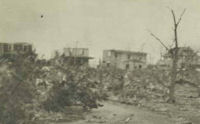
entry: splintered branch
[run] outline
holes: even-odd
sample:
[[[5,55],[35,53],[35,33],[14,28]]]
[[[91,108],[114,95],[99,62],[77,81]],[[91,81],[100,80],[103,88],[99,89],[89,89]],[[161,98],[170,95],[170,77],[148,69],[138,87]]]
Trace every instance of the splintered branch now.
[[[177,28],[182,19],[183,16],[186,10],[187,9],[184,9],[179,18],[177,22],[176,17],[174,10],[171,9],[171,12],[173,17],[175,28]]]
[[[179,25],[186,10],[187,9],[184,9],[179,18],[177,22],[176,17],[174,10],[172,9],[171,8],[172,17],[173,15],[174,27],[174,36],[175,48],[178,48],[178,37],[177,34],[178,36],[177,31]]]
[[[178,20],[177,24],[178,26],[181,21],[184,14],[186,10],[185,8],[180,16],[179,20]]]
[[[176,16],[173,10],[171,8],[172,17],[173,15],[174,27],[174,36],[175,48],[179,49],[178,48],[178,39],[177,32],[178,24],[177,26]]]
[[[150,31],[150,35],[156,39],[168,52],[169,49],[158,37],[151,32]]]
[[[173,18],[175,29],[177,26],[176,17],[174,11],[172,9],[171,11]]]

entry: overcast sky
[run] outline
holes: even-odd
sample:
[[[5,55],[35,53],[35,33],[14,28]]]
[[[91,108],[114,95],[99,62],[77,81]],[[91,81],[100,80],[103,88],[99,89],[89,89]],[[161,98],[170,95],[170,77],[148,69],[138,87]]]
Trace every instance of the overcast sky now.
[[[181,45],[194,47],[196,49],[200,49],[200,0],[0,0],[0,42],[28,42],[33,43],[37,51],[41,55],[50,56],[55,49],[61,49],[64,47],[75,47],[76,45],[75,41],[78,41],[78,47],[86,47],[90,48],[90,55],[94,57],[98,60],[102,55],[102,49],[124,49],[136,51],[144,51],[149,53],[152,57],[152,61],[156,61],[160,55],[160,51],[163,51],[161,45],[150,36],[148,30],[150,30],[158,36],[168,45],[172,44],[173,32],[172,17],[169,8],[173,8],[178,16],[179,16],[185,7],[187,9],[179,28],[179,40]],[[40,18],[42,14],[44,18]]]

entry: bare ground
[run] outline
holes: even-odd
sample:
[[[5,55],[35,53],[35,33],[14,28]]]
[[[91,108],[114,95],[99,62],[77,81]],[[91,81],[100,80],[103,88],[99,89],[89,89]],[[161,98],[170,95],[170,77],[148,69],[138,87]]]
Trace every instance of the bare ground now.
[[[94,110],[85,117],[85,119],[79,120],[72,122],[64,122],[58,124],[61,124],[102,124],[174,124],[174,122],[168,117],[154,112],[143,109],[133,106],[123,104],[112,102],[105,102],[103,107],[97,108],[99,109]]]

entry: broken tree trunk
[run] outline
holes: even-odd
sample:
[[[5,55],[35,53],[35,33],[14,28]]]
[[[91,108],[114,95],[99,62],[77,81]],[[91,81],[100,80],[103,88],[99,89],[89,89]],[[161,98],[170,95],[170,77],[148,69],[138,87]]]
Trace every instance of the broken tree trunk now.
[[[171,54],[172,64],[171,72],[170,77],[170,84],[171,85],[167,86],[169,92],[168,93],[168,102],[171,103],[175,103],[175,97],[174,95],[175,91],[175,87],[177,78],[178,70],[177,72],[178,67],[177,65],[179,57],[178,59],[178,55],[179,50],[178,41],[178,35],[177,30],[179,25],[186,10],[185,8],[181,15],[179,19],[177,21],[176,18],[174,11],[172,9],[171,12],[173,17],[174,27],[174,48],[170,49],[156,36],[152,33],[150,33],[156,40],[160,42],[162,46],[166,48],[167,51]]]
[[[182,13],[178,21],[177,22],[175,14],[173,10],[171,10],[172,16],[173,16],[174,26],[174,41],[175,45],[174,50],[173,48],[171,52],[172,62],[171,76],[171,80],[169,88],[169,97],[168,102],[171,103],[175,103],[175,98],[174,94],[175,92],[175,88],[177,77],[177,73],[178,73],[177,71],[178,67],[177,69],[178,58],[179,60],[178,55],[179,50],[178,46],[179,48],[178,43],[178,38],[177,31],[178,27],[184,13],[185,13],[185,9]]]

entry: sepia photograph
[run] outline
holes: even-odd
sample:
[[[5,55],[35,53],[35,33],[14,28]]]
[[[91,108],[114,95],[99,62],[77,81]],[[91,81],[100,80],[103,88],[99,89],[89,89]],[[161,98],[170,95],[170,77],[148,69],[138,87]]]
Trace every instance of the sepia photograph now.
[[[200,0],[0,0],[0,124],[200,124]]]

